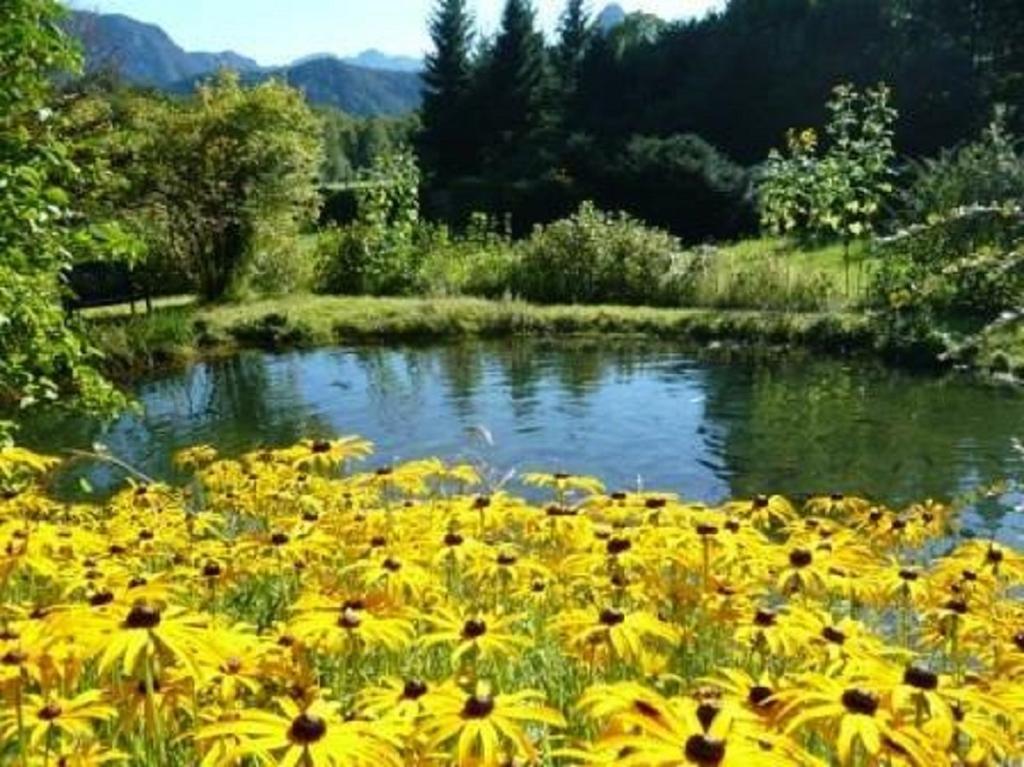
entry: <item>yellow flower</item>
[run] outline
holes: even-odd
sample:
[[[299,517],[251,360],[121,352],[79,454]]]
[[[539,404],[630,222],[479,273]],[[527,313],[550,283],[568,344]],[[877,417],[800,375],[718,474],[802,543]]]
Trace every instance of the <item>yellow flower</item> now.
[[[401,767],[400,740],[390,728],[379,723],[345,721],[338,715],[338,704],[319,699],[304,708],[287,698],[279,698],[276,703],[283,713],[279,714],[260,709],[247,709],[229,720],[208,725],[200,729],[196,736],[199,741],[228,741],[228,752],[235,761],[242,757],[250,757],[263,764],[300,765],[307,767]]]
[[[448,753],[454,765],[478,765],[482,767],[496,767],[506,761],[505,747],[511,751],[510,756],[535,761],[538,751],[526,732],[538,727],[564,727],[566,723],[561,713],[543,705],[543,694],[530,689],[508,694],[494,694],[489,683],[479,682],[470,694],[451,684],[439,688],[427,701],[422,727],[429,740],[431,750],[449,745]]]

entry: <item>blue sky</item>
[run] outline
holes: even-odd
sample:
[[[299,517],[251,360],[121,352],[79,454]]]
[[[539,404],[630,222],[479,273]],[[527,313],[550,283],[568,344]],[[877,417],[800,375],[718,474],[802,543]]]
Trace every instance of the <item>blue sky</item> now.
[[[434,4],[433,0],[70,0],[73,6],[79,9],[121,13],[162,26],[179,44],[189,50],[217,51],[231,49],[252,57],[264,64],[282,64],[311,53],[352,54],[368,48],[378,48],[389,53],[419,55],[427,50],[426,20]],[[701,15],[710,8],[721,6],[723,0],[617,0],[627,11],[645,10],[669,19]],[[470,0],[482,29],[491,32],[497,25],[503,0]],[[534,0],[546,30],[552,30],[564,5],[564,0]],[[591,0],[592,9],[599,10],[604,4],[604,0]]]

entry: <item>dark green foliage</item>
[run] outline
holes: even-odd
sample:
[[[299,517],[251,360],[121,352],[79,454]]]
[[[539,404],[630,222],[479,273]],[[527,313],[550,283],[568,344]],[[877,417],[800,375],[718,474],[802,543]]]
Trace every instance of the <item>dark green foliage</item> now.
[[[635,136],[630,139],[618,159],[609,169],[609,173],[597,187],[600,202],[608,208],[627,210],[652,225],[664,227],[690,241],[712,238],[724,239],[755,231],[756,224],[750,175],[745,169],[737,165],[698,136],[677,134],[666,137]]]
[[[466,0],[440,0],[430,23],[430,33],[435,49],[427,56],[424,74],[423,129],[418,138],[418,147],[421,157],[439,182],[466,171],[474,160],[471,149],[474,142],[472,134],[478,127],[467,113],[470,108],[474,72],[471,59],[474,33],[472,18],[467,9]]]
[[[318,111],[324,126],[324,160],[321,172],[321,180],[326,183],[348,182],[357,178],[362,170],[369,169],[378,157],[395,153],[410,143],[418,122],[415,116],[362,118],[352,116],[338,110],[329,108]]]
[[[500,28],[481,75],[487,95],[487,103],[483,114],[484,164],[498,176],[516,175],[529,146],[528,142],[537,136],[544,118],[542,112],[546,73],[544,40],[536,25],[535,11],[531,0],[506,0]]]
[[[985,130],[981,139],[954,150],[945,150],[936,158],[923,160],[913,165],[913,179],[903,196],[905,221],[913,223],[944,215],[960,206],[981,205],[995,205],[1011,201],[1024,201],[1024,153],[1015,139],[1007,130],[1003,115],[997,115],[996,120]]]
[[[567,0],[566,7],[561,18],[559,28],[559,38],[555,55],[556,65],[562,97],[568,99],[575,98],[580,71],[587,48],[590,43],[592,33],[586,0]]]

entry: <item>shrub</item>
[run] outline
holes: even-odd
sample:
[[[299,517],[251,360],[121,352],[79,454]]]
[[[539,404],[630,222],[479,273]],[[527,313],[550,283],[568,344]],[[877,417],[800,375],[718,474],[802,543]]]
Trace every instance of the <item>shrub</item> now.
[[[881,266],[876,275],[871,292],[873,304],[887,311],[899,313],[922,313],[926,316],[967,318],[977,322],[988,322],[1007,310],[1018,308],[1024,300],[1024,211],[1018,206],[1008,204],[1001,206],[978,206],[953,210],[943,217],[933,217],[929,223],[912,226],[887,239],[880,241]]]
[[[419,276],[421,293],[434,296],[476,296],[488,298],[499,298],[508,295],[516,281],[518,270],[518,257],[508,235],[498,230],[492,219],[482,214],[474,214],[463,237],[453,237],[446,227],[438,227],[432,240],[426,245]]]
[[[518,287],[522,296],[534,301],[576,303],[614,302],[632,304],[669,305],[679,303],[679,293],[686,289],[679,277],[689,259],[675,237],[661,230],[647,227],[623,213],[609,214],[597,210],[592,203],[584,203],[575,215],[549,225],[536,227],[530,239],[521,245],[521,260]]]
[[[940,217],[957,208],[976,205],[989,206],[1012,200],[1024,200],[1024,154],[1015,138],[1005,129],[1005,119],[1002,113],[997,113],[995,119],[979,139],[958,149],[945,151],[937,158],[924,160],[913,165],[913,180],[903,197],[905,219],[909,222],[923,222],[935,217]]]

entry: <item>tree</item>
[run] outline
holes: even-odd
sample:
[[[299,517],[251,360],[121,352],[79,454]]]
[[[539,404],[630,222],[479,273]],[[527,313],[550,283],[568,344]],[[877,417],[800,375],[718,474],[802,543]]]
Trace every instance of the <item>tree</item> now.
[[[486,78],[492,159],[504,157],[509,149],[518,148],[542,125],[542,108],[545,77],[545,52],[542,34],[536,29],[535,10],[530,0],[507,0],[502,17],[501,26],[494,44]]]
[[[45,403],[70,405],[94,412],[110,413],[124,404],[124,399],[106,382],[95,366],[97,355],[68,320],[62,307],[62,277],[76,255],[97,246],[91,232],[78,225],[63,181],[77,174],[59,130],[61,120],[51,85],[55,75],[76,69],[80,63],[77,54],[58,26],[64,12],[57,0],[6,0],[0,24],[0,409],[24,408]],[[0,437],[10,433],[11,422],[0,422]]]
[[[473,20],[467,8],[465,0],[438,0],[438,5],[429,26],[434,49],[427,57],[424,75],[424,97],[422,111],[423,126],[417,142],[422,157],[432,173],[440,180],[447,179],[465,170],[472,163],[471,134],[477,127],[466,113],[470,105],[473,77],[471,53],[473,45]]]
[[[586,0],[569,0],[562,15],[559,30],[559,40],[557,50],[557,64],[560,84],[566,96],[571,96],[575,91],[579,72],[591,35],[590,20]]]
[[[299,91],[273,80],[250,89],[241,87],[237,75],[225,73],[199,88],[195,102],[167,106],[156,118],[143,160],[151,221],[164,243],[194,277],[204,299],[218,299],[243,278],[257,241],[269,234],[285,234],[313,218],[318,207],[317,177],[322,155],[322,128]]]

